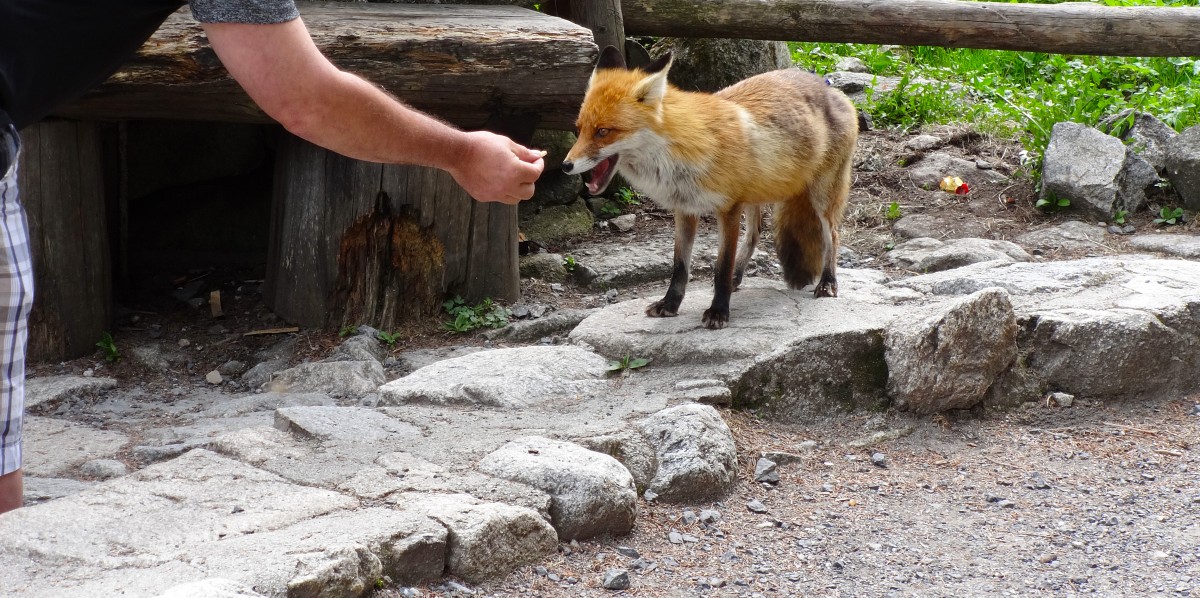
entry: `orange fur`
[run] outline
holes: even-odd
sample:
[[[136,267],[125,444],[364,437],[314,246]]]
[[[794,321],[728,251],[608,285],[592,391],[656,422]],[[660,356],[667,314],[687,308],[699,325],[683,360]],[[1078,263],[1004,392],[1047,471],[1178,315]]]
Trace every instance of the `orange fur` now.
[[[836,296],[837,234],[848,198],[852,156],[857,136],[857,115],[850,100],[819,77],[800,70],[779,70],[755,76],[712,94],[685,92],[670,85],[666,80],[669,58],[656,71],[598,68],[593,75],[578,118],[579,138],[565,160],[563,168],[580,173],[617,154],[617,170],[639,191],[680,215],[718,214],[720,223],[737,222],[746,206],[775,203],[775,244],[789,285],[796,289],[818,281],[817,296]],[[735,235],[734,239],[721,238],[717,269],[717,294],[730,292],[737,282],[723,283],[722,276],[739,282],[746,260],[734,257],[728,248],[736,244],[737,226],[722,226],[722,235]],[[651,315],[674,315],[686,284],[673,278],[671,291]],[[704,322],[711,327],[723,327],[728,309],[715,297],[712,322],[707,311]],[[681,253],[690,256],[690,238],[683,247],[677,230],[677,272]],[[685,273],[690,259],[683,259]]]

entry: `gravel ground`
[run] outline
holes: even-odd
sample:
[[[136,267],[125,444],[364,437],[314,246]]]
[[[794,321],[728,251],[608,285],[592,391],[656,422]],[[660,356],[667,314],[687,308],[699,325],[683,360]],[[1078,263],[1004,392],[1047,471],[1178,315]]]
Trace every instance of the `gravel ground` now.
[[[560,545],[560,553],[492,584],[468,587],[451,580],[414,590],[422,595],[551,596],[1058,596],[1200,596],[1200,460],[1193,448],[1200,440],[1200,395],[1188,398],[1113,404],[1076,401],[1069,407],[1032,403],[1012,412],[915,419],[893,414],[842,418],[795,428],[759,420],[749,413],[725,412],[738,441],[744,477],[736,493],[719,504],[672,505],[641,502],[637,528],[627,537]],[[763,453],[777,460],[778,484],[754,482],[755,466]],[[609,570],[627,571],[631,584],[624,591],[603,588]]]

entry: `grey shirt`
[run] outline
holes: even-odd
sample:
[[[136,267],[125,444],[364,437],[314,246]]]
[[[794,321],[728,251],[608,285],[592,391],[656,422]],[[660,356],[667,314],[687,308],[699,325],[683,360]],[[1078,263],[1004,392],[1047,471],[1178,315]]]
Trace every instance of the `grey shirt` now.
[[[190,0],[189,5],[194,18],[201,23],[228,23],[271,24],[289,21],[300,16],[293,0]]]

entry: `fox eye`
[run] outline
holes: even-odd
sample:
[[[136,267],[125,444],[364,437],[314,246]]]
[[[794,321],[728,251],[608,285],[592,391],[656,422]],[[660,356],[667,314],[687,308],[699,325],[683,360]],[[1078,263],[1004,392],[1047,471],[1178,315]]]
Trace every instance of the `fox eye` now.
[[[609,133],[611,129],[605,128],[598,128],[595,133],[595,137],[601,138],[606,137]]]

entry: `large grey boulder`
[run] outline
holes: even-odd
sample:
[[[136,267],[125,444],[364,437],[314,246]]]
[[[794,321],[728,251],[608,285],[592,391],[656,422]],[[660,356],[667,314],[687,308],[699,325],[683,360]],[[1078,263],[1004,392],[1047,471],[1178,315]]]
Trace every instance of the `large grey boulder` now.
[[[1200,125],[1195,125],[1185,130],[1166,144],[1165,174],[1178,194],[1185,207],[1194,210],[1200,210]]]
[[[550,515],[560,540],[585,539],[597,536],[617,536],[627,534],[633,528],[636,512],[636,491],[631,473],[613,457],[584,448],[576,444],[539,437],[524,437],[512,440],[480,461],[479,469],[494,476],[530,485],[547,493],[552,497]]]
[[[413,402],[440,404],[478,405],[511,408],[526,407],[548,399],[602,389],[606,386],[607,360],[591,351],[576,346],[533,346],[480,352],[433,363],[405,377],[393,381],[380,388],[380,405],[398,405]]]
[[[648,490],[653,491],[662,501],[696,503],[723,499],[737,483],[737,459],[735,443],[729,428],[715,409],[707,405],[686,404],[665,409],[649,416],[638,424],[641,432],[655,449],[659,466],[656,475],[650,482]]]
[[[1111,220],[1118,209],[1133,213],[1145,202],[1145,190],[1158,182],[1157,172],[1149,163],[1124,145],[1120,140],[1091,127],[1071,122],[1060,122],[1053,126],[1050,140],[1044,155],[1041,198],[1053,201],[1064,198],[1070,200],[1070,209],[1088,218],[1103,221]]]
[[[1145,160],[1160,173],[1165,170],[1166,152],[1166,145],[1177,135],[1176,131],[1151,114],[1126,109],[1113,116],[1101,120],[1096,127],[1101,131],[1119,138],[1131,149]]]
[[[690,91],[714,92],[742,80],[761,73],[791,66],[790,50],[784,42],[734,39],[684,38],[660,38],[649,50],[652,57],[658,57],[669,51],[673,53],[673,63],[670,73],[671,82],[680,88]]]
[[[631,474],[638,493],[646,489],[658,470],[657,453],[642,434],[633,429],[627,428],[618,432],[579,439],[578,443],[587,448],[611,456],[623,465]]]
[[[1031,261],[1031,257],[1023,248],[1009,241],[973,238],[951,239],[944,242],[936,239],[926,237],[913,239],[897,245],[888,255],[889,260],[899,267],[918,272],[935,272],[964,266],[970,264],[995,260],[1006,262]]]
[[[937,413],[945,410],[970,408],[982,401],[997,377],[1012,364],[1017,354],[1017,334],[1016,319],[1006,291],[994,288],[984,290],[952,303],[941,311],[918,322],[896,321],[886,330],[884,355],[888,370],[888,391],[897,407],[920,413]]]

